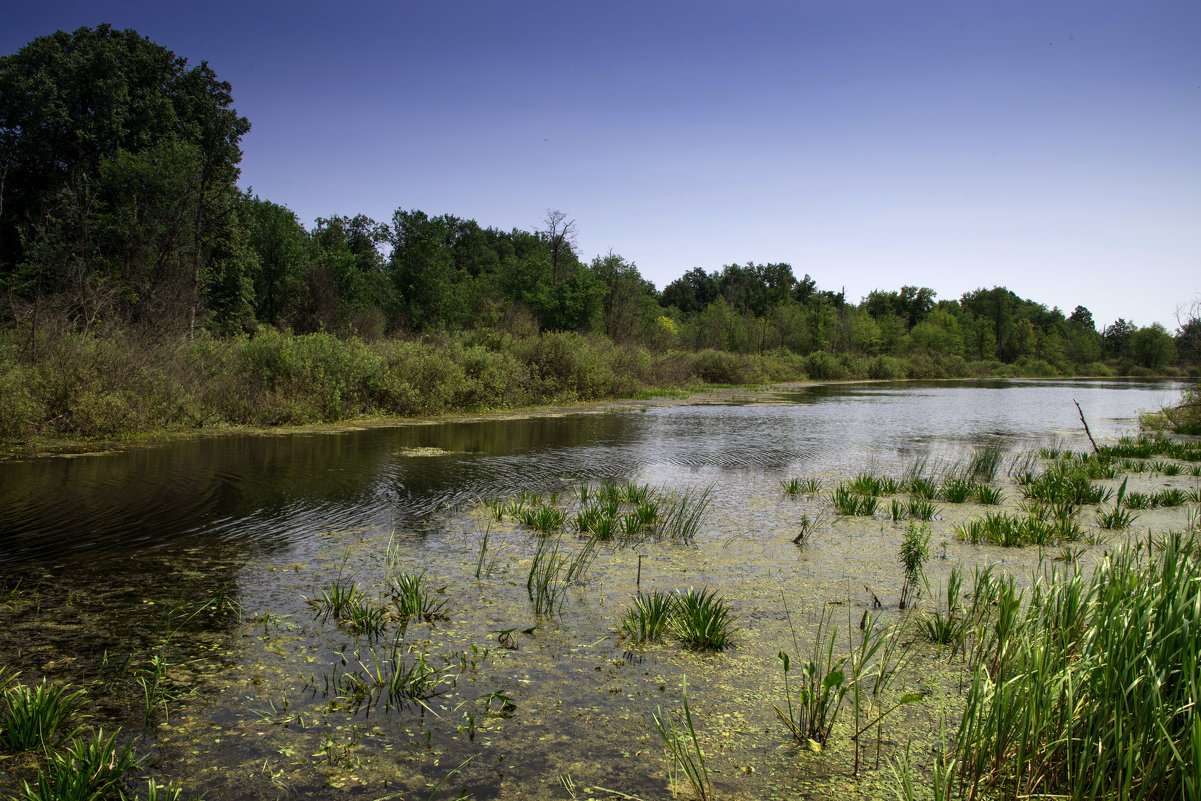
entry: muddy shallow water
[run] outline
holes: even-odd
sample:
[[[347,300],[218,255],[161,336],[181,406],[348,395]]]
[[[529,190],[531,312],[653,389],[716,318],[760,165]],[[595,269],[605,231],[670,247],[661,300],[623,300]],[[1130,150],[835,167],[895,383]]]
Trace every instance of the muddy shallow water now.
[[[784,702],[778,651],[808,649],[818,615],[829,609],[849,642],[874,596],[882,601],[881,623],[896,622],[901,576],[895,555],[905,526],[876,518],[839,518],[830,513],[829,489],[864,469],[895,476],[916,460],[948,465],[986,442],[1000,442],[1011,455],[1041,445],[1087,448],[1072,399],[1079,401],[1097,439],[1135,432],[1135,412],[1173,402],[1181,385],[1169,382],[992,382],[829,385],[732,401],[621,412],[377,428],[362,431],[215,438],[123,453],[0,463],[0,655],[29,682],[44,676],[88,688],[92,723],[120,727],[144,756],[145,772],[211,798],[315,797],[396,798],[669,798],[674,790],[651,714],[679,715],[683,680],[718,798],[890,796],[891,773],[884,760],[851,778],[845,719],[822,754],[793,743],[772,708]],[[665,494],[712,488],[709,510],[692,542],[650,537],[634,545],[602,544],[582,584],[569,588],[559,614],[536,614],[526,591],[537,536],[507,514],[500,522],[480,500],[558,492],[558,506],[574,511],[571,488],[607,479],[648,484]],[[618,624],[635,590],[716,589],[737,615],[733,649],[719,653],[690,651],[673,639],[643,647],[620,637]],[[421,573],[444,605],[445,619],[410,623],[393,651],[400,621],[390,618],[376,641],[318,617],[308,603],[335,579],[354,582],[368,600],[385,605],[387,575]],[[896,687],[927,695],[890,719],[879,748],[885,758],[907,744],[928,754],[942,721],[953,721],[963,663],[916,641],[914,660]],[[934,591],[954,564],[994,563],[1028,581],[1039,566],[1040,550],[966,545],[952,535],[953,524],[984,513],[980,505],[939,503],[927,573]],[[354,686],[395,653],[434,669],[439,695],[396,705],[355,697]],[[1137,530],[1183,528],[1185,508],[1141,512]],[[1197,486],[1197,477],[1132,475],[1130,490]],[[788,497],[778,482],[790,476],[822,479],[823,493]],[[791,543],[803,514],[826,519],[804,548]],[[1013,508],[1019,496],[1003,470],[996,482]],[[9,779],[28,777],[31,766],[12,762]],[[584,541],[565,533],[562,547],[574,554]],[[1085,565],[1106,545],[1085,546]]]

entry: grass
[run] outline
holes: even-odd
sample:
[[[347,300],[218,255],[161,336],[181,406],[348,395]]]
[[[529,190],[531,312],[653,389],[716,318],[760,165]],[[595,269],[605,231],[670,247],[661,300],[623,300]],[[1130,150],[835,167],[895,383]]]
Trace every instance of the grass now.
[[[951,478],[944,481],[939,489],[938,496],[946,502],[960,504],[974,497],[979,485],[970,479],[962,478]]]
[[[943,595],[945,606],[940,605],[922,615],[917,621],[918,630],[930,641],[942,645],[961,646],[966,635],[966,621],[963,616],[960,607],[962,584],[962,575],[956,566],[950,571]]]
[[[634,597],[633,607],[626,610],[620,625],[623,635],[638,643],[656,642],[661,640],[670,627],[675,612],[677,595],[657,591],[649,593],[638,592]]]
[[[131,746],[118,744],[118,732],[105,736],[102,728],[90,737],[71,741],[67,748],[50,754],[46,764],[40,769],[34,784],[25,783],[19,799],[23,801],[92,801],[98,799],[125,797],[122,787],[124,774],[138,765]],[[153,793],[157,798],[158,789],[156,785]],[[178,791],[173,791],[172,797],[178,797]]]
[[[438,596],[425,579],[425,571],[418,573],[400,573],[390,577],[389,588],[393,606],[402,623],[414,620],[429,622],[448,619],[447,615],[444,611],[447,600]],[[480,563],[477,561],[477,577]],[[480,561],[484,556],[481,551]]]
[[[1194,556],[1198,544],[1189,536],[1167,537],[1163,553],[1153,554],[1141,546],[1127,546],[1102,561],[1091,574],[1052,572],[1036,586],[1028,605],[1005,586],[989,608],[988,635],[972,654],[972,673],[960,724],[938,757],[944,798],[1196,798],[1201,790],[1201,718],[1196,713],[1201,696],[1201,568]]]
[[[688,489],[684,493],[667,496],[663,501],[660,527],[660,531],[671,538],[686,543],[693,542],[712,500],[712,485],[702,490]]]
[[[37,685],[15,684],[5,689],[0,704],[0,747],[9,751],[21,751],[37,747],[48,748],[75,734],[75,730],[67,731],[68,722],[80,711],[85,693],[81,690],[72,692],[65,687],[50,684],[44,679]]]
[[[698,801],[711,801],[714,797],[710,778],[698,737],[688,701],[686,682],[686,677],[681,678],[683,711],[682,724],[678,727],[660,708],[652,716],[655,727],[666,748],[673,768],[670,772],[678,771],[683,773]]]
[[[781,489],[786,494],[795,496],[801,493],[801,479],[794,477],[780,480]]]
[[[698,650],[725,650],[733,645],[734,617],[728,605],[714,591],[690,589],[686,592],[678,592],[675,604],[675,613],[671,624],[675,633],[688,647]]]
[[[998,441],[993,441],[973,451],[967,470],[968,476],[975,482],[987,482],[993,480],[1000,468],[1004,451],[1002,444]]]
[[[547,537],[539,539],[527,577],[527,594],[538,614],[560,613],[569,586],[582,582],[585,574],[595,558],[598,540],[597,536],[590,537],[574,555],[570,556],[562,551],[562,537],[554,539]]]
[[[1004,494],[1001,489],[982,484],[978,484],[975,489],[975,497],[978,502],[983,505],[1000,505],[1004,499]]]
[[[812,518],[807,514],[803,514],[798,522],[798,533],[792,540],[793,544],[804,545],[810,542],[813,534],[816,530],[824,521],[825,517],[824,513],[818,513]]]

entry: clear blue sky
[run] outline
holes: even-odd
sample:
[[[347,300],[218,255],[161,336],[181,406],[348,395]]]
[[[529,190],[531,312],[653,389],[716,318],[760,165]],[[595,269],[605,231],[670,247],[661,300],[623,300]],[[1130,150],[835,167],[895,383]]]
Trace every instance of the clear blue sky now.
[[[536,229],[548,209],[562,209],[576,219],[583,259],[615,250],[661,288],[695,265],[711,271],[729,263],[784,261],[855,302],[872,290],[929,285],[942,299],[996,284],[1066,312],[1084,304],[1102,327],[1119,317],[1175,329],[1175,307],[1201,297],[1201,2],[918,2],[624,2],[254,2],[64,2],[10,3],[0,26],[0,52],[9,53],[38,35],[104,22],[138,31],[194,63],[206,59],[233,86],[235,105],[254,127],[244,140],[243,185],[295,211],[307,227],[319,216],[362,213],[386,222],[398,207],[474,218],[487,227]]]

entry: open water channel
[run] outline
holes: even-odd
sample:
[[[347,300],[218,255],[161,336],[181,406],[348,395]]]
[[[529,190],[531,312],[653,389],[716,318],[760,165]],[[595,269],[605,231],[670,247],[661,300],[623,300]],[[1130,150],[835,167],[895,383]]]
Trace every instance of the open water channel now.
[[[673,781],[652,714],[680,718],[683,680],[717,798],[891,797],[887,757],[911,742],[927,750],[941,722],[953,725],[959,663],[930,647],[917,656],[897,690],[927,692],[927,701],[899,715],[880,743],[885,758],[850,778],[848,749],[835,743],[819,754],[792,741],[772,707],[785,704],[778,651],[806,650],[823,609],[848,633],[877,598],[883,623],[895,622],[901,577],[896,556],[903,526],[883,517],[841,519],[830,512],[829,489],[862,470],[897,476],[912,464],[952,465],[986,443],[1001,443],[1008,457],[1042,446],[1087,449],[1074,400],[1078,401],[1097,440],[1137,432],[1136,413],[1175,402],[1183,386],[1172,381],[1012,381],[844,384],[754,393],[718,402],[319,432],[209,437],[151,448],[0,463],[0,661],[32,683],[45,677],[87,689],[89,726],[120,727],[142,756],[144,772],[208,798],[666,798],[690,792]],[[558,612],[537,613],[526,582],[539,536],[508,514],[498,519],[487,506],[536,492],[571,513],[581,505],[574,488],[608,480],[650,485],[662,498],[709,490],[709,506],[693,540],[652,536],[601,543],[587,572],[567,590]],[[618,629],[635,591],[713,589],[737,615],[733,649],[693,652],[674,640],[639,646]],[[434,620],[403,622],[386,611],[378,637],[358,632],[309,605],[336,581],[385,611],[398,575],[420,576],[441,607]],[[953,564],[992,564],[1030,579],[1040,550],[967,545],[951,535],[955,523],[983,513],[980,506],[941,504],[931,530],[937,556],[926,570],[933,588]],[[417,701],[362,689],[399,662],[430,671],[433,693]],[[8,757],[2,794],[33,775],[34,762]],[[789,477],[821,479],[822,492],[789,497],[779,483]],[[804,515],[823,522],[803,548],[791,543]],[[561,534],[563,553],[577,553],[585,541],[567,526]],[[1002,470],[997,481],[1012,506],[1020,498]],[[1141,527],[1180,525],[1148,513]],[[1199,479],[1180,477],[1172,486],[1195,487]]]

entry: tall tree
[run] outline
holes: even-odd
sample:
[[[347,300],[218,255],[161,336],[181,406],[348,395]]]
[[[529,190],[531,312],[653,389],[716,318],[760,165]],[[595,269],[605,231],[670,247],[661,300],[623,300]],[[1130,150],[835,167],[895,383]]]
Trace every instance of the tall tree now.
[[[199,305],[215,284],[247,288],[244,279],[227,280],[246,269],[245,256],[233,243],[244,235],[230,229],[237,221],[237,182],[241,140],[250,124],[232,108],[231,90],[203,61],[197,68],[133,31],[120,31],[102,25],[41,37],[0,61],[0,280],[18,299],[28,298],[30,270],[37,272],[42,288],[70,281],[57,264],[38,263],[39,255],[53,249],[44,239],[55,232],[91,230],[100,218],[106,218],[111,242],[91,242],[104,264],[133,266],[136,273],[167,270],[186,287],[185,310],[171,309],[194,329]],[[140,249],[130,244],[161,238],[163,218],[138,199],[168,184],[174,184],[187,202],[183,225],[171,237],[172,258],[163,259],[163,248]],[[123,194],[116,194],[119,174],[125,166],[148,179],[147,186],[128,179]],[[97,190],[96,204],[63,203],[64,192],[84,196],[84,186]],[[155,263],[131,265],[128,259],[136,252],[157,254]],[[72,214],[96,214],[96,220],[54,221],[50,217]],[[127,276],[113,273],[100,283],[119,283]],[[121,220],[130,230],[120,233],[112,229]],[[144,223],[156,229],[149,233],[138,230]],[[233,305],[245,305],[246,295]]]

